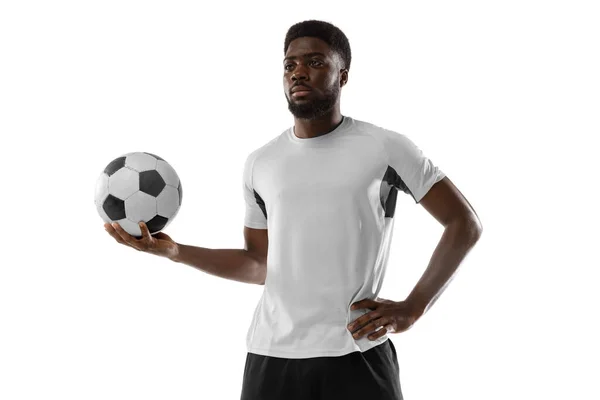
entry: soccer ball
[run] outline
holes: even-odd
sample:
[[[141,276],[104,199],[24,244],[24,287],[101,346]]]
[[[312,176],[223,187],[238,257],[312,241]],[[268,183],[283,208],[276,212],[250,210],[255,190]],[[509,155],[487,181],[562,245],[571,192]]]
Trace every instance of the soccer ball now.
[[[182,188],[180,180],[176,172],[170,164],[160,157],[146,152],[131,152],[123,155],[111,161],[100,175],[97,181],[95,195],[95,203],[97,211],[102,219],[107,223],[118,222],[122,228],[132,236],[141,237],[139,222],[145,222],[151,234],[161,231],[174,219],[180,208],[182,201]]]

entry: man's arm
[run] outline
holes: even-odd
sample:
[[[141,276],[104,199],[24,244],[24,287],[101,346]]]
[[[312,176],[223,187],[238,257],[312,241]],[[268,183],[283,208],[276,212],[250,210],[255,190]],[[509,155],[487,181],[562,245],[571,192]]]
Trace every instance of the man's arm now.
[[[175,262],[186,264],[206,273],[219,277],[246,283],[264,285],[266,277],[268,244],[268,233],[266,229],[252,229],[244,226],[245,249],[214,249],[176,243],[170,236],[162,232],[151,235],[146,224],[142,222],[138,223],[143,236],[139,238],[134,237],[125,231],[118,223],[114,221],[113,225],[105,222],[104,226],[107,232],[119,243],[143,252],[167,258]]]
[[[443,234],[433,253],[428,266],[410,294],[405,301],[420,315],[424,314],[435,302],[453,278],[460,264],[479,239],[482,233],[482,225],[474,209],[462,194],[446,176],[434,185],[419,203],[439,222],[445,227]]]
[[[170,259],[176,262],[186,264],[204,272],[219,277],[246,283],[264,285],[266,277],[268,244],[268,231],[264,229],[252,229],[244,226],[245,249],[213,249],[181,244],[177,243],[177,251]]]

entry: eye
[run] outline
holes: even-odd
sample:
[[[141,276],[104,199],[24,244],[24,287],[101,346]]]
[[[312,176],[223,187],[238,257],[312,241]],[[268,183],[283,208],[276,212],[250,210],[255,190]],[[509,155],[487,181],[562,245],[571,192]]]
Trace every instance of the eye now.
[[[284,68],[286,71],[290,71],[293,66],[293,64],[287,63],[289,64],[285,64],[284,67]]]
[[[316,67],[321,66],[324,65],[322,64],[324,63],[318,60],[312,60],[311,63],[311,65],[318,66]]]

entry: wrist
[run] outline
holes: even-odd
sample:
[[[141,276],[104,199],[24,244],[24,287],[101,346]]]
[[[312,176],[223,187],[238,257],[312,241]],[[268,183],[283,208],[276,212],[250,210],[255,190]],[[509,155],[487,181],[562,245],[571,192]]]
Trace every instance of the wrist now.
[[[172,261],[175,262],[181,262],[181,257],[180,259],[181,253],[181,247],[183,246],[178,243],[174,242],[172,247],[169,250],[167,254],[167,258]]]
[[[423,315],[427,309],[428,301],[424,297],[420,296],[413,295],[406,298],[405,302],[409,309],[411,314],[419,317]]]

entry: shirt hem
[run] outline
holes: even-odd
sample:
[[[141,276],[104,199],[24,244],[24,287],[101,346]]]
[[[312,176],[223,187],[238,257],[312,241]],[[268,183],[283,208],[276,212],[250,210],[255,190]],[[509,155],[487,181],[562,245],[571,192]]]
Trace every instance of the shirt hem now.
[[[368,340],[369,344],[365,349],[356,346],[351,349],[333,350],[325,349],[305,351],[288,351],[270,348],[271,349],[265,349],[253,347],[248,347],[247,351],[252,354],[270,357],[293,359],[298,359],[322,357],[338,357],[347,355],[356,352],[364,352],[382,344],[389,340],[389,336],[385,335],[381,341],[377,340],[373,341]]]
[[[421,201],[434,185],[446,177],[446,174],[442,171],[440,171],[434,180],[430,184],[426,186],[421,188],[418,193],[415,194],[414,197],[416,203],[419,204]]]

